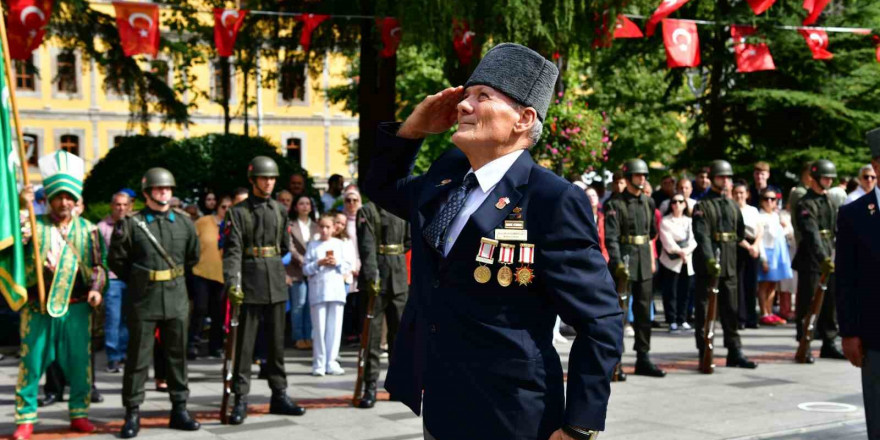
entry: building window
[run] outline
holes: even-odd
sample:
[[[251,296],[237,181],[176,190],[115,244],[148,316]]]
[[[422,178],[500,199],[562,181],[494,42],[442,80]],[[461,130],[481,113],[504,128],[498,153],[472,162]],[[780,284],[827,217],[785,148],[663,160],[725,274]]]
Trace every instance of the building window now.
[[[57,56],[56,62],[57,66],[57,91],[60,92],[74,94],[78,92],[77,82],[76,57],[74,53],[62,53]]]
[[[78,156],[80,155],[79,137],[76,135],[62,135],[60,138],[60,143],[59,148],[72,154]]]
[[[285,145],[286,148],[285,153],[286,157],[293,160],[297,163],[301,163],[302,155],[302,139],[300,138],[293,137],[287,139]]]
[[[279,86],[283,101],[304,101],[306,89],[306,71],[305,64],[300,62],[289,62],[282,65]]]
[[[33,63],[33,55],[28,60],[15,60],[16,84],[16,89],[22,91],[36,91],[36,69]]]
[[[163,60],[151,60],[150,65],[151,73],[157,77],[161,82],[168,84],[169,82],[169,67],[167,62]]]
[[[224,83],[224,65],[228,68],[230,67],[230,63],[220,62],[214,62],[212,65],[212,69],[211,76],[212,74],[210,95],[211,99],[216,102],[223,102]],[[231,87],[228,94],[230,101],[232,98],[231,84],[227,85]],[[230,84],[232,81],[231,70],[228,77]]]
[[[38,166],[39,153],[38,140],[37,135],[33,134],[23,134],[23,141],[26,151],[27,157],[27,161],[30,166]]]

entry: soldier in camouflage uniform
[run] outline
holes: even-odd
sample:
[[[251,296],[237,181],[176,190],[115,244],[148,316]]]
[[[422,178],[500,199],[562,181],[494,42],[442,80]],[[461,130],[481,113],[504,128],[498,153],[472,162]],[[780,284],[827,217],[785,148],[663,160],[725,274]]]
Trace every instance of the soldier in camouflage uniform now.
[[[401,315],[407,299],[408,283],[408,274],[405,255],[411,245],[410,232],[408,223],[367,201],[357,213],[357,233],[359,254],[362,264],[359,276],[359,285],[363,293],[364,315],[370,312],[366,310],[370,295],[376,295],[372,312],[373,316],[369,332],[369,348],[364,370],[364,394],[358,405],[361,408],[372,408],[376,401],[377,382],[380,374],[380,342],[382,338],[382,322],[387,322],[389,351],[393,350],[394,340],[399,327]]]
[[[649,356],[651,333],[652,329],[651,314],[654,261],[652,240],[658,236],[654,200],[645,195],[643,190],[649,172],[647,164],[642,159],[634,159],[625,163],[623,170],[626,180],[626,189],[606,203],[604,220],[605,230],[605,244],[610,258],[609,267],[618,283],[629,282],[634,320],[635,338],[634,349],[638,355],[634,374],[655,377],[664,377],[666,373],[651,362]],[[618,365],[618,380],[625,380],[622,368]],[[628,268],[624,261],[626,255],[630,258]]]
[[[724,345],[728,350],[727,357],[727,366],[753,369],[758,365],[744,356],[741,350],[742,343],[738,331],[737,246],[745,242],[745,226],[740,210],[732,200],[723,196],[723,191],[731,182],[733,171],[729,163],[723,160],[715,160],[710,167],[711,189],[694,207],[693,218],[693,228],[697,246],[693,259],[696,276],[695,301],[695,331],[696,344],[702,359],[704,339],[704,327],[707,311],[710,278],[719,277],[718,287],[719,292],[717,300],[723,329]],[[720,250],[720,262],[716,260],[716,250]]]
[[[186,408],[188,389],[186,354],[188,319],[190,304],[186,288],[185,275],[199,261],[199,246],[195,228],[187,213],[169,205],[176,183],[173,175],[164,168],[152,168],[143,175],[141,186],[146,202],[145,209],[128,215],[116,223],[111,242],[108,260],[109,267],[129,287],[124,304],[130,337],[123,379],[122,401],[126,409],[125,421],[120,433],[121,438],[137,437],[140,427],[139,407],[145,400],[144,386],[153,357],[154,333],[158,327],[167,356],[168,390],[172,406],[169,428],[190,431],[199,430],[201,425],[190,416]]]
[[[289,237],[287,227],[287,213],[283,206],[271,197],[279,173],[277,164],[268,156],[256,156],[248,167],[248,177],[252,185],[251,192],[246,200],[233,206],[227,214],[223,263],[224,278],[230,302],[241,306],[234,369],[235,376],[232,390],[235,395],[235,403],[229,419],[231,424],[242,424],[247,415],[247,395],[250,389],[251,364],[260,321],[264,323],[268,349],[268,358],[264,368],[272,391],[270,413],[284,415],[304,415],[306,410],[293,402],[286,393],[287,383],[284,361],[285,311],[288,294],[282,257],[289,252]]]
[[[818,160],[810,166],[811,179],[810,187],[800,200],[792,213],[793,221],[800,233],[800,239],[792,266],[798,273],[796,309],[797,340],[803,336],[803,321],[811,306],[813,295],[819,285],[821,274],[826,271],[830,274],[827,281],[828,290],[825,294],[816,326],[816,334],[823,342],[819,357],[833,359],[845,359],[844,355],[836,345],[835,340],[838,334],[833,288],[834,284],[833,275],[834,268],[833,253],[836,230],[837,207],[829,198],[827,192],[837,175],[835,165],[827,160]],[[815,362],[812,354],[807,352],[807,363]]]

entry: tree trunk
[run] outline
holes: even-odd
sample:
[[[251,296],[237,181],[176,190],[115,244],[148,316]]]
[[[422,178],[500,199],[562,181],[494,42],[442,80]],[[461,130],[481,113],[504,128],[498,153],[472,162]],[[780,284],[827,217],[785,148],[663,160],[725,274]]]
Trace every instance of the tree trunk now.
[[[229,66],[230,66],[228,57],[220,57],[221,79],[222,85],[220,85],[222,94],[221,99],[221,105],[223,110],[224,122],[224,134],[228,135],[230,132],[230,111],[229,107],[230,99],[230,92],[231,78]]]
[[[375,140],[378,123],[395,120],[396,106],[396,57],[386,58],[380,58],[374,45],[373,34],[375,23],[371,20],[361,20],[360,77],[358,92],[359,137],[358,142],[358,178],[364,178],[369,168],[369,158],[376,147]],[[368,16],[373,16],[375,11],[374,5],[368,0],[363,0],[362,5],[362,14]]]
[[[716,159],[724,156],[726,139],[725,130],[725,121],[724,108],[722,100],[722,94],[725,82],[725,75],[724,71],[726,58],[730,56],[725,46],[729,36],[723,25],[716,25],[712,43],[712,58],[709,89],[709,102],[707,107],[708,137],[708,147],[700,156],[701,160]],[[717,23],[723,23],[725,17],[729,17],[730,7],[728,0],[718,0],[715,11],[715,19]]]
[[[242,93],[244,109],[243,112],[243,136],[249,136],[249,95],[248,84],[249,70],[242,69],[243,79],[243,93]]]

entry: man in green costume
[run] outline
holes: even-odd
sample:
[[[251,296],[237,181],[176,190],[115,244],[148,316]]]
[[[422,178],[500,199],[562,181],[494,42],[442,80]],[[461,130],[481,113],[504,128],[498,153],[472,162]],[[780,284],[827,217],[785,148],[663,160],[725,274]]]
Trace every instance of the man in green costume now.
[[[57,361],[70,385],[69,411],[72,431],[91,433],[96,429],[87,419],[92,385],[91,342],[91,308],[100,304],[107,280],[105,247],[96,225],[73,214],[74,208],[81,198],[84,167],[82,159],[65,151],[59,151],[38,161],[50,209],[49,213],[38,217],[35,231],[31,231],[29,223],[23,225],[22,237],[27,244],[28,301],[21,310],[21,356],[18,380],[15,391],[15,421],[18,426],[13,436],[14,440],[26,440],[31,437],[37,418],[37,397],[40,379],[51,362]],[[31,240],[35,233],[37,237],[46,293],[45,311],[41,304],[35,286],[37,281]],[[20,193],[22,203],[33,203],[33,190],[29,187]]]

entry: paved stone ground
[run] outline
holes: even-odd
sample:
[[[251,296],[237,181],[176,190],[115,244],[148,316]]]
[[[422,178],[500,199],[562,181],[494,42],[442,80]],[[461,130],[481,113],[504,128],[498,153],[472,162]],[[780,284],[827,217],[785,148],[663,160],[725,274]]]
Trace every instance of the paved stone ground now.
[[[666,379],[656,379],[632,376],[626,383],[613,384],[604,440],[674,439],[678,440],[747,439],[803,440],[812,439],[849,440],[866,438],[859,372],[845,361],[818,360],[814,365],[797,365],[791,361],[796,346],[793,339],[794,329],[790,326],[743,331],[745,353],[761,363],[757,370],[730,369],[720,366],[712,376],[697,374],[693,335],[671,335],[664,329],[655,330],[653,341],[654,360],[670,371]],[[268,388],[265,381],[256,381],[251,400],[254,413],[243,426],[221,426],[216,414],[220,399],[220,361],[214,358],[190,363],[191,408],[203,422],[204,428],[196,433],[183,433],[166,429],[169,403],[165,394],[148,390],[143,431],[139,437],[154,439],[188,439],[269,440],[275,439],[342,440],[406,440],[422,438],[422,422],[399,403],[382,401],[372,410],[353,409],[349,403],[355,377],[356,349],[347,347],[342,354],[345,376],[316,378],[310,376],[310,352],[288,350],[286,361],[291,394],[311,409],[305,417],[281,417],[268,415]],[[90,436],[94,440],[115,438],[124,412],[120,404],[121,374],[104,373],[103,353],[98,353],[98,386],[106,397],[106,402],[92,406],[91,417],[100,427],[99,434]],[[13,430],[14,385],[17,377],[17,359],[8,355],[0,364],[0,438],[8,438]],[[41,419],[34,440],[72,437],[66,430],[68,422],[65,403],[40,410]],[[558,348],[565,364],[570,344],[561,344]],[[634,353],[628,351],[623,359],[626,366],[634,364]],[[718,361],[723,365],[725,350],[721,348]],[[631,348],[633,338],[626,338],[627,350]],[[822,402],[826,404],[803,405],[811,402]]]

